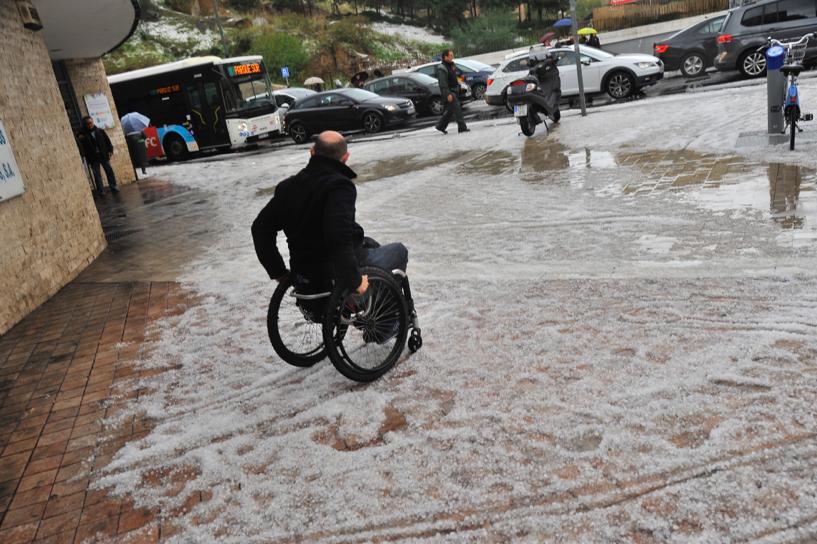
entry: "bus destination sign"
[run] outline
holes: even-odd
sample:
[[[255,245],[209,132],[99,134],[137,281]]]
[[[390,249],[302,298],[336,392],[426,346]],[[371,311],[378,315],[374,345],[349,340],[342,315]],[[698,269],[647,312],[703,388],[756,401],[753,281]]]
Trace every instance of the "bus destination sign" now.
[[[174,84],[150,90],[148,94],[155,95],[164,95],[173,93],[181,91],[181,86],[178,84]]]
[[[228,71],[229,75],[234,77],[239,76],[261,73],[261,67],[260,63],[250,63],[248,64],[243,64],[231,66],[228,67]]]

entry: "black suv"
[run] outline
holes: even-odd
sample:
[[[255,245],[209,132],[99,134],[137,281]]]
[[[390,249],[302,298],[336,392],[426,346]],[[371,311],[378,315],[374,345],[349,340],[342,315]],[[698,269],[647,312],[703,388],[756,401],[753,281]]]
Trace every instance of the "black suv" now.
[[[817,0],[765,0],[736,8],[730,11],[718,37],[718,55],[716,59],[716,67],[723,71],[738,69],[745,77],[758,77],[765,75],[766,63],[764,52],[757,49],[765,44],[768,37],[783,41],[797,40],[805,34],[817,31]],[[804,64],[811,65],[817,57],[817,41],[811,40],[808,45]]]

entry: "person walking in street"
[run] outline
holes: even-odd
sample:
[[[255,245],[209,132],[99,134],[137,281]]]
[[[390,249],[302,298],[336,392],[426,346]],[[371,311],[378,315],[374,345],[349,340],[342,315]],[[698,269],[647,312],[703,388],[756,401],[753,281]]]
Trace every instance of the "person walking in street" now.
[[[104,169],[111,191],[115,193],[119,192],[114,172],[110,163],[114,150],[112,143],[105,131],[95,126],[94,121],[89,115],[83,118],[83,127],[80,133],[79,138],[85,158],[93,172],[97,195],[101,197],[104,193],[104,188],[102,180],[101,169]]]
[[[588,45],[597,49],[601,49],[600,41],[597,34],[591,34],[588,39],[587,45]]]
[[[456,119],[459,133],[470,131],[465,123],[459,98],[459,82],[457,76],[456,68],[454,64],[454,54],[452,49],[446,49],[442,55],[442,61],[436,68],[436,74],[439,85],[441,95],[445,102],[445,110],[440,120],[434,127],[443,134],[447,134],[447,127],[453,115]]]

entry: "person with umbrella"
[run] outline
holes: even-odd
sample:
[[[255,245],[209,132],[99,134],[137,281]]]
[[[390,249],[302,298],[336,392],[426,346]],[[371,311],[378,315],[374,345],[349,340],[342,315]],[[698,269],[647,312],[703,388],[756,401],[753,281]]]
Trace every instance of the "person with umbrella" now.
[[[121,117],[120,121],[125,136],[132,162],[134,167],[139,166],[143,174],[147,174],[146,169],[147,153],[146,155],[145,140],[142,131],[149,126],[150,122],[149,118],[137,112],[130,112]]]
[[[598,38],[598,33],[594,28],[590,27],[585,27],[578,30],[578,34],[583,37],[587,37],[585,43],[589,46],[597,49],[601,49],[600,42]]]

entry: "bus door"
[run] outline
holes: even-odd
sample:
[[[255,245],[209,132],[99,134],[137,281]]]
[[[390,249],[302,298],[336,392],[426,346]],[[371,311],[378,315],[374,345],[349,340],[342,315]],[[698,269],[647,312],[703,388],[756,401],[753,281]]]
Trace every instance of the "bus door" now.
[[[190,121],[193,126],[195,138],[200,148],[230,144],[229,136],[226,127],[224,108],[218,84],[214,82],[197,82],[189,85],[185,88],[190,104]]]

